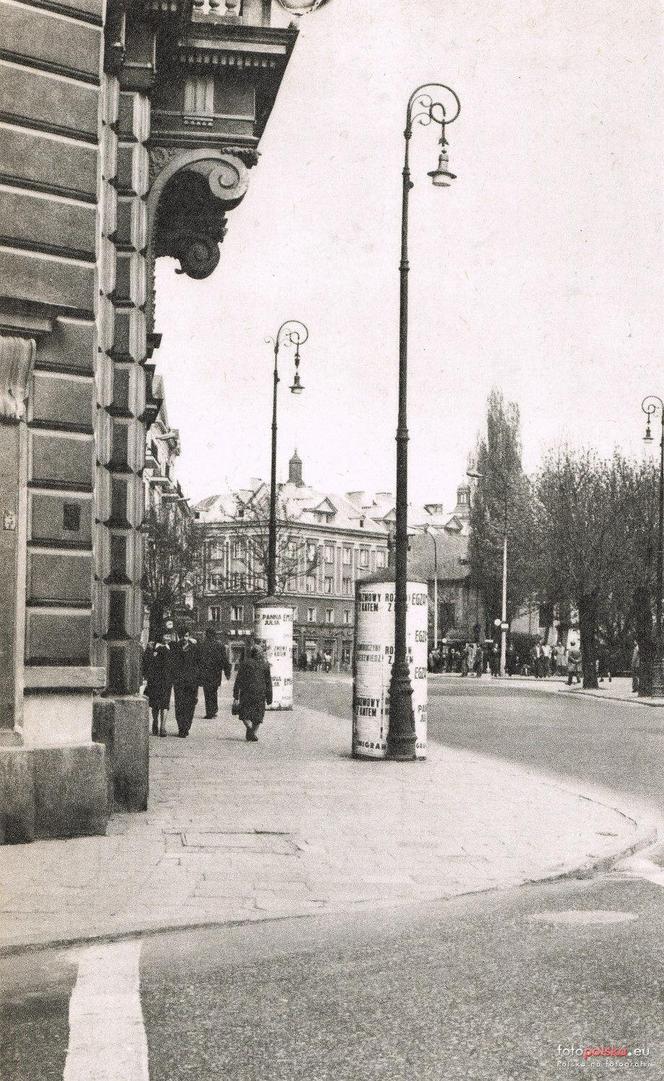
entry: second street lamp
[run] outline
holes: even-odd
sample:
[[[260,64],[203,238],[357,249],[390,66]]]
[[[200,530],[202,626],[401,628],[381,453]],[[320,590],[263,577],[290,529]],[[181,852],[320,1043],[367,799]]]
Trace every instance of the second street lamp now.
[[[652,683],[652,694],[658,696],[664,695],[664,648],[662,618],[662,601],[664,590],[664,403],[661,398],[655,395],[649,395],[642,401],[642,409],[647,418],[644,442],[652,444],[651,418],[659,412],[661,419],[659,481],[658,533],[656,580],[656,651]]]
[[[304,388],[300,381],[299,369],[300,359],[300,347],[308,340],[309,332],[305,324],[296,320],[287,320],[282,324],[274,338],[266,338],[266,343],[274,346],[272,434],[271,455],[271,475],[268,544],[267,579],[267,592],[269,597],[274,597],[276,590],[277,512],[276,498],[277,494],[277,406],[279,377],[278,372],[279,351],[282,345],[295,345],[295,371],[293,384],[290,388],[292,393],[299,394]]]
[[[429,125],[435,122],[441,129],[439,166],[428,174],[435,186],[448,187],[455,176],[448,169],[446,129],[460,114],[460,101],[455,92],[445,84],[429,83],[416,88],[408,101],[406,118],[402,197],[400,287],[399,377],[396,478],[395,585],[394,611],[395,615],[394,653],[390,685],[389,724],[386,753],[388,758],[398,760],[416,760],[416,736],[412,702],[413,690],[409,671],[406,634],[408,561],[408,478],[407,377],[408,355],[408,228],[409,198],[412,187],[409,154],[414,124]],[[439,99],[442,95],[448,107]]]
[[[437,540],[433,531],[430,531],[428,525],[424,525],[424,532],[432,539],[434,547],[434,601],[433,624],[433,649],[437,651],[438,641],[438,568],[437,545]]]
[[[503,487],[503,526],[502,559],[501,618],[495,619],[493,624],[496,628],[500,627],[501,635],[500,662],[499,672],[501,677],[506,676],[507,640],[507,633],[509,626],[507,619],[507,591],[508,569],[508,516],[509,494],[509,480],[501,475]],[[486,475],[472,470],[467,470],[467,476],[474,479],[481,479]]]

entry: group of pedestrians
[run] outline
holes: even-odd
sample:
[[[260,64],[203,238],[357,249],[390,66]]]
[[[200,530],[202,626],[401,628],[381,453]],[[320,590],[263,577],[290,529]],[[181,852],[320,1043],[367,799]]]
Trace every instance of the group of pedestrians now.
[[[179,736],[185,738],[190,731],[198,699],[199,687],[203,688],[207,718],[214,718],[218,712],[218,691],[223,675],[231,679],[231,667],[225,647],[218,641],[214,629],[208,629],[200,645],[187,628],[180,628],[173,641],[165,641],[163,635],[159,635],[147,646],[143,656],[143,674],[146,681],[145,691],[152,714],[152,735],[166,736],[165,715],[170,708],[172,693],[175,701],[175,715]]]
[[[205,719],[213,719],[219,714],[218,692],[223,676],[231,680],[232,668],[225,646],[219,641],[213,628],[208,628],[200,645],[187,628],[183,627],[168,642],[161,633],[148,643],[143,655],[143,675],[146,682],[144,690],[152,715],[152,735],[163,737],[167,735],[166,714],[174,697],[176,723],[179,737],[186,738],[190,732],[198,699],[199,687],[203,688],[205,707]],[[260,649],[255,646],[250,649],[250,656],[239,664],[233,689],[234,711],[245,726],[247,741],[254,742],[258,739],[256,732],[263,719],[266,705],[272,703],[272,684],[269,666],[263,659]]]
[[[541,638],[532,645],[518,650],[510,641],[506,650],[505,671],[508,676],[533,676],[538,679],[554,676],[567,678],[570,683],[575,679],[580,683],[581,669],[581,651],[577,644],[573,644],[568,648],[562,643],[552,644],[544,642]],[[472,674],[479,678],[486,672],[497,678],[500,673],[501,650],[498,642],[488,640],[484,643],[476,642],[455,643],[430,651],[428,659],[429,670],[433,672],[459,673],[463,678]],[[611,679],[611,671],[601,656],[598,665],[598,675],[601,681],[606,674]]]

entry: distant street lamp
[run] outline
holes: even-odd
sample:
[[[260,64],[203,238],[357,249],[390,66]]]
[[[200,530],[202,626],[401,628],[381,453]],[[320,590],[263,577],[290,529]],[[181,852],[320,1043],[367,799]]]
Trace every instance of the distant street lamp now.
[[[494,625],[501,628],[500,675],[505,677],[506,671],[507,637],[507,631],[509,627],[507,620],[507,589],[508,567],[508,510],[509,482],[506,478],[501,477],[504,489],[503,496],[504,505],[503,512],[502,579],[501,610],[501,618],[494,620]],[[482,478],[484,474],[469,469],[466,474],[471,478],[478,479]]]
[[[425,525],[424,529],[424,533],[430,536],[433,541],[434,547],[434,617],[433,636],[434,644],[433,648],[437,650],[438,638],[438,569],[437,546],[437,539],[434,533]]]
[[[391,675],[389,721],[386,757],[397,760],[416,760],[415,724],[412,703],[413,690],[408,667],[406,634],[408,559],[408,480],[407,375],[408,353],[408,227],[409,197],[412,186],[409,162],[410,142],[415,121],[425,126],[435,123],[441,127],[440,154],[437,168],[428,174],[435,186],[447,187],[455,177],[448,170],[446,127],[460,115],[460,101],[455,92],[445,84],[429,83],[418,87],[411,96],[407,105],[403,176],[401,235],[400,292],[399,397],[398,411],[396,471],[395,588],[395,629],[394,656]],[[432,92],[438,97],[440,90],[450,98],[451,110],[449,114],[444,104],[434,99]]]
[[[277,467],[277,403],[279,378],[278,371],[278,362],[280,347],[284,345],[295,345],[295,368],[294,381],[290,388],[292,394],[300,394],[304,389],[299,376],[300,354],[300,346],[307,341],[309,334],[308,328],[302,323],[296,320],[287,320],[280,327],[275,338],[265,338],[266,344],[272,344],[274,348],[272,439],[271,456],[271,477],[268,545],[267,592],[269,597],[274,597],[276,589],[276,548],[277,520],[276,495],[277,491],[276,471]]]
[[[661,419],[658,522],[656,617],[656,653],[653,674],[652,694],[659,696],[664,694],[664,682],[662,608],[662,598],[664,591],[664,403],[661,398],[655,395],[650,395],[643,399],[641,407],[647,418],[644,442],[650,445],[653,441],[651,430],[651,418],[659,412]]]

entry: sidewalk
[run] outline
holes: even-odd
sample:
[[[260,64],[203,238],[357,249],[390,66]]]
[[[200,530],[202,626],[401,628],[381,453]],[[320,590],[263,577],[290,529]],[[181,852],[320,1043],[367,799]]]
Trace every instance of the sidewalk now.
[[[146,930],[308,915],[437,899],[559,875],[626,851],[650,838],[647,825],[610,805],[613,796],[589,792],[490,758],[431,745],[426,763],[360,762],[349,758],[350,722],[298,707],[291,713],[268,713],[258,744],[245,743],[243,726],[230,714],[227,684],[218,720],[196,719],[188,740],[151,738],[151,796],[148,814],[114,816],[108,836],[0,847],[0,948],[119,935]]]
[[[640,697],[633,691],[631,677],[614,677],[611,682],[606,679],[599,685],[598,689],[586,690],[576,685],[562,688],[565,692],[587,696],[596,697],[614,701],[629,702],[641,706],[660,707],[664,706],[664,697],[650,697],[646,698]]]
[[[642,706],[659,707],[664,706],[664,697],[639,698],[632,690],[631,677],[613,677],[610,682],[606,677],[597,689],[585,689],[579,684],[568,685],[566,677],[557,676],[538,679],[533,676],[502,676],[494,677],[485,674],[480,678],[488,685],[504,685],[516,689],[535,689],[542,692],[580,695],[601,698],[612,701],[627,702]],[[458,674],[439,673],[433,674],[429,673],[429,679],[435,680],[475,682],[475,676],[462,677]]]

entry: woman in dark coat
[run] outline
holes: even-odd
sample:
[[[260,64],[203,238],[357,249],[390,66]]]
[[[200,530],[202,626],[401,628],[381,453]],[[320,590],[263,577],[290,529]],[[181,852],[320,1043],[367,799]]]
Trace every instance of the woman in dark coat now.
[[[272,704],[272,683],[269,665],[265,662],[258,647],[252,647],[249,658],[242,661],[239,666],[233,692],[234,699],[239,701],[239,716],[246,728],[246,741],[257,742],[257,730],[263,719],[266,705]]]
[[[172,666],[172,656],[168,645],[160,638],[153,643],[149,643],[143,655],[143,672],[147,681],[145,691],[152,714],[152,735],[166,736],[165,718],[164,714],[170,707],[171,692],[173,679]]]

